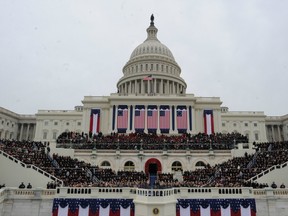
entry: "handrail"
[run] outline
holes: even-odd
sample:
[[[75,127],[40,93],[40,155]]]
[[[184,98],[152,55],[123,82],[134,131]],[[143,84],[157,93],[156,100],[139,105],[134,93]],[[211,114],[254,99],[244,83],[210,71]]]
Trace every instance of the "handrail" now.
[[[38,167],[32,164],[26,164],[14,157],[1,150],[0,149],[0,154],[2,154],[2,155],[16,163],[20,164],[22,167],[27,168],[33,169],[39,173],[46,176],[47,177],[54,181],[59,182],[60,182],[61,185],[63,185],[63,181],[54,176]]]
[[[260,173],[254,176],[247,181],[254,181],[267,174],[276,169],[278,169],[286,167],[288,165],[288,161],[280,165],[274,165],[265,170],[264,170]]]

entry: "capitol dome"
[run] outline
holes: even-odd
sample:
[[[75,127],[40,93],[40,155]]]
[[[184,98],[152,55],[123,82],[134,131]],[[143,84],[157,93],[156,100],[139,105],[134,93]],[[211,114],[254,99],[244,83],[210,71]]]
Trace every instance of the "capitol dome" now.
[[[147,29],[147,39],[141,44],[135,48],[130,57],[130,60],[143,56],[152,56],[157,57],[155,56],[161,57],[168,58],[176,63],[173,55],[169,48],[163,44],[158,40],[157,35],[158,30],[154,25],[154,17],[152,14],[150,25]]]
[[[128,62],[127,62],[123,68],[123,72],[124,76],[118,81],[117,85],[118,93],[125,95],[133,94],[142,95],[157,95],[155,94],[164,95],[172,94],[176,95],[181,94],[185,94],[187,85],[184,80],[180,77],[181,69],[175,60],[173,55],[169,48],[160,42],[157,37],[158,29],[154,25],[154,16],[152,15],[150,19],[151,20],[150,25],[147,29],[147,39],[141,44],[136,47],[133,51]],[[142,82],[144,81],[151,81],[149,82]],[[144,78],[148,77],[148,79]]]
[[[130,57],[130,61],[131,60],[135,58],[147,55],[152,55],[166,57],[171,59],[169,60],[175,61],[174,57],[172,53],[169,48],[160,42],[157,38],[158,37],[152,37],[151,33],[150,33],[153,28],[154,27],[154,28],[156,32],[158,31],[157,28],[153,26],[152,27],[150,26],[147,30],[148,36],[146,40],[141,44],[135,48]]]

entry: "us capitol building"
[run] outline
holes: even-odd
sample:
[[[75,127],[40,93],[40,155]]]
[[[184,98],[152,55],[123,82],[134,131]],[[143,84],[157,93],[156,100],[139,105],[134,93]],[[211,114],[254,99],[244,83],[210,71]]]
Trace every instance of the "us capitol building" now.
[[[51,152],[76,158],[101,168],[109,168],[116,171],[144,171],[147,175],[152,171],[158,173],[173,173],[174,177],[181,181],[182,171],[193,170],[203,167],[207,164],[213,166],[238,156],[242,156],[247,153],[254,153],[253,142],[275,142],[288,140],[288,115],[280,116],[266,116],[263,111],[229,111],[228,107],[221,107],[222,102],[219,97],[199,97],[186,92],[187,84],[181,76],[181,69],[169,48],[160,42],[157,37],[158,30],[154,24],[154,18],[152,14],[150,21],[150,25],[147,29],[147,37],[145,41],[134,49],[128,61],[122,69],[123,75],[117,83],[117,91],[109,96],[84,96],[81,106],[77,106],[72,110],[40,110],[34,115],[21,115],[0,107],[0,139],[32,140],[50,144]],[[255,210],[254,199],[257,202],[257,215],[287,215],[288,189],[267,189],[206,187],[157,189],[97,187],[84,188],[70,187],[59,187],[55,189],[45,189],[47,183],[53,181],[60,180],[48,173],[33,165],[28,165],[16,159],[3,151],[0,151],[0,183],[6,183],[6,188],[0,190],[0,216],[17,215],[50,215],[53,207],[53,215],[69,215],[58,213],[66,209],[58,203],[72,199],[79,203],[80,198],[97,199],[91,208],[104,212],[104,207],[98,204],[113,198],[117,203],[126,201],[135,204],[135,216],[142,216],[150,215],[159,216],[190,215],[190,208],[185,207],[187,203],[198,202],[197,199],[205,199],[218,208],[220,202],[230,199],[239,206],[243,202],[242,208],[243,212],[250,208]],[[56,143],[57,138],[64,132],[73,132],[100,135],[145,133],[172,136],[187,134],[195,135],[220,133],[225,134],[239,133],[249,138],[249,143],[239,143],[231,148],[220,150],[211,148],[207,149],[180,149],[176,151],[171,149],[147,149],[143,148],[127,149],[102,149],[97,147],[84,149],[72,148],[72,144],[63,148]],[[277,180],[277,185],[283,182],[288,185],[287,175],[288,168],[287,163],[252,178],[260,183],[270,183]],[[33,189],[18,189],[20,179],[15,177],[15,173],[21,177],[21,181],[28,182],[33,185]],[[247,213],[242,215],[256,215]],[[126,213],[121,215],[134,215]],[[249,200],[244,202],[243,198]]]
[[[248,137],[250,142],[279,141],[288,140],[288,115],[280,116],[266,116],[263,111],[229,111],[228,107],[221,107],[222,102],[219,97],[199,97],[186,92],[187,84],[181,77],[181,69],[169,48],[160,42],[157,37],[158,30],[154,24],[154,17],[151,17],[150,25],[147,29],[147,39],[134,49],[128,61],[123,68],[123,75],[117,83],[118,93],[112,93],[108,96],[84,96],[81,106],[75,106],[75,110],[40,110],[34,115],[20,115],[4,108],[0,107],[0,138],[11,139],[25,139],[41,141],[54,141],[63,131],[89,132],[91,110],[96,109],[98,120],[97,130],[105,134],[113,132],[129,133],[136,132],[150,132],[176,134],[185,132],[193,134],[208,132],[218,132],[227,133],[238,132]],[[179,123],[176,116],[179,110],[185,113],[185,122]],[[140,110],[140,116],[144,112],[142,122],[135,121],[135,110]],[[168,117],[162,122],[160,117],[161,110],[168,111]],[[151,112],[157,116],[152,122],[148,120]],[[205,124],[205,112],[209,114],[209,124]],[[122,110],[122,120],[118,121],[118,110]]]

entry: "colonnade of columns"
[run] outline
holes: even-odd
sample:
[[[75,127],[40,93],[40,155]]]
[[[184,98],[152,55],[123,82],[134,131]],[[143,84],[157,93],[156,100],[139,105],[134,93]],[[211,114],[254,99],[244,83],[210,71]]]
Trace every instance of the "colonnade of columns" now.
[[[119,86],[119,93],[130,94],[181,94],[185,93],[185,89],[184,85],[178,82],[169,80],[154,78],[152,76],[150,80],[138,79],[132,80],[124,83]]]
[[[280,125],[266,125],[266,128],[267,138],[269,142],[279,141],[283,141],[283,133],[282,126]]]
[[[19,130],[18,135],[18,140],[33,140],[35,135],[36,125],[37,124],[29,123],[19,123],[18,126]]]
[[[177,106],[174,106],[174,109],[172,109],[172,105],[170,106],[169,107],[169,134],[178,134],[177,115]],[[128,118],[127,133],[134,133],[135,131],[135,107],[138,105],[128,105]],[[186,106],[186,110],[187,114],[186,117],[187,127],[187,131],[188,133],[192,133],[192,107],[190,113],[189,108],[190,107]],[[143,105],[144,107],[145,112],[144,123],[144,133],[148,133],[147,117],[148,115],[148,105]],[[161,133],[160,128],[160,105],[155,105],[157,108],[157,128],[156,133],[159,134]],[[112,129],[113,132],[117,132],[117,115],[118,107],[116,107],[115,112],[114,114],[113,112],[113,108],[111,108],[111,112],[112,116],[115,116],[115,124],[113,128]],[[174,129],[173,126],[173,120],[172,115],[174,114]],[[131,114],[131,107],[132,106],[133,111]],[[131,122],[130,118],[131,119],[133,120]],[[174,112],[173,114],[172,112],[173,110]]]
[[[11,131],[3,129],[1,129],[0,132],[0,139],[12,139],[16,138],[12,136],[14,136],[14,133]]]

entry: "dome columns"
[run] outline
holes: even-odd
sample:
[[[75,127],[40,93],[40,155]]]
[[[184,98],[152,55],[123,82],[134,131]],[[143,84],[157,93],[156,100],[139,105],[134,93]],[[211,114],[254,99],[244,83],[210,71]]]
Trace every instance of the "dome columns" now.
[[[186,93],[185,90],[185,85],[184,85],[178,81],[159,78],[153,78],[150,80],[143,80],[143,78],[139,79],[128,80],[123,82],[119,84],[119,88],[118,86],[119,91],[118,93],[122,95],[127,95],[131,94],[144,95],[148,94],[149,95],[153,94],[168,95],[181,95]]]

